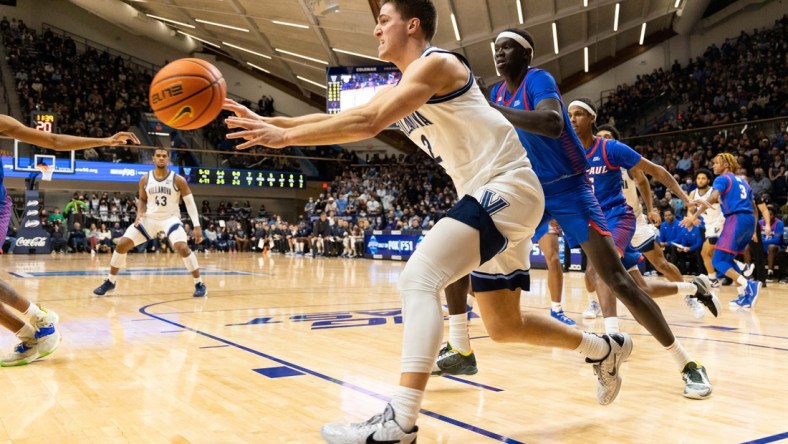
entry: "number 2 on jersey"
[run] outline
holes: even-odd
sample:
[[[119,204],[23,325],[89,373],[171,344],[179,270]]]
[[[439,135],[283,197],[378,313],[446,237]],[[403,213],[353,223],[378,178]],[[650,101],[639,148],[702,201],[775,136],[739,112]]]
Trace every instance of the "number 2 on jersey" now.
[[[441,163],[442,162],[442,158],[440,156],[436,157],[433,152],[432,149],[431,145],[429,141],[425,135],[422,135],[421,138],[422,143],[424,146],[428,151],[430,155],[437,163]]]

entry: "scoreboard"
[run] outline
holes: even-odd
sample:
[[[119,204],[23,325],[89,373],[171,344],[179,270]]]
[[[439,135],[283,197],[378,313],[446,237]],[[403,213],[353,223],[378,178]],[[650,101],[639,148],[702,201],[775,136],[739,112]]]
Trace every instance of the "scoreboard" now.
[[[49,133],[53,133],[56,132],[56,125],[57,121],[55,113],[50,112],[42,112],[34,111],[31,116],[31,126],[37,130]]]
[[[306,183],[304,173],[273,171],[252,170],[221,168],[223,169],[209,168],[184,167],[181,172],[188,182],[194,184],[239,187],[264,188],[304,189]]]

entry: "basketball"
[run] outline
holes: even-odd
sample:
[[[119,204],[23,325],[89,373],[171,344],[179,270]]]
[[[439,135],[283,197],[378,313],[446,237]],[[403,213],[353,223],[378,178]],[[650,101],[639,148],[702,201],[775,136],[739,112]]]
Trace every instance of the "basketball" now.
[[[151,84],[149,92],[149,103],[155,115],[161,122],[170,127],[185,130],[197,129],[206,125],[215,119],[221,111],[223,102],[226,96],[226,83],[220,71],[213,65],[203,60],[195,58],[184,58],[173,61],[162,68],[156,75]]]

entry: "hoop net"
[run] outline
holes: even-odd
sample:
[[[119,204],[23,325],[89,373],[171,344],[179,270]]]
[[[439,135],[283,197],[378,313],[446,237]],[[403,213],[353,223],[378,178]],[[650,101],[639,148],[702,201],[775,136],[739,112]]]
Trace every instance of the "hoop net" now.
[[[40,164],[36,165],[35,169],[41,172],[42,176],[42,180],[47,181],[51,181],[53,176],[54,170],[54,168],[48,165]]]

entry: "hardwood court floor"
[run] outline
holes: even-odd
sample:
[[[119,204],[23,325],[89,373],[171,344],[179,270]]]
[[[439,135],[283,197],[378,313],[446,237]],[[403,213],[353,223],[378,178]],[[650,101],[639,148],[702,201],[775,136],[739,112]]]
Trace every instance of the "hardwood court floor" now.
[[[76,255],[62,256],[1,255],[2,277],[25,295],[60,313],[64,342],[56,353],[29,366],[0,369],[0,443],[320,443],[319,428],[326,421],[360,421],[380,412],[398,382],[401,329],[396,281],[404,265],[398,262],[229,254],[199,255],[210,295],[205,299],[191,298],[192,282],[175,255],[130,255],[131,275],[121,275],[117,290],[108,297],[94,297],[91,290],[101,282],[110,256]],[[658,300],[670,323],[688,350],[708,367],[715,392],[708,401],[683,399],[681,377],[666,352],[623,310],[622,329],[632,334],[636,345],[631,359],[622,366],[624,385],[618,399],[609,407],[596,404],[593,370],[575,352],[492,343],[479,318],[470,325],[481,372],[472,377],[431,379],[420,421],[419,443],[550,442],[741,442],[760,439],[762,443],[788,437],[788,386],[783,382],[788,368],[788,287],[775,284],[764,290],[755,310],[732,312],[726,307],[735,290],[727,286],[719,292],[725,308],[719,319],[694,320],[681,297]],[[580,273],[566,275],[566,309],[585,329],[603,330],[602,319],[583,323],[579,313],[587,306]],[[533,271],[533,291],[523,296],[523,308],[549,315],[544,271]],[[7,332],[0,336],[3,353],[14,345],[15,338]]]

